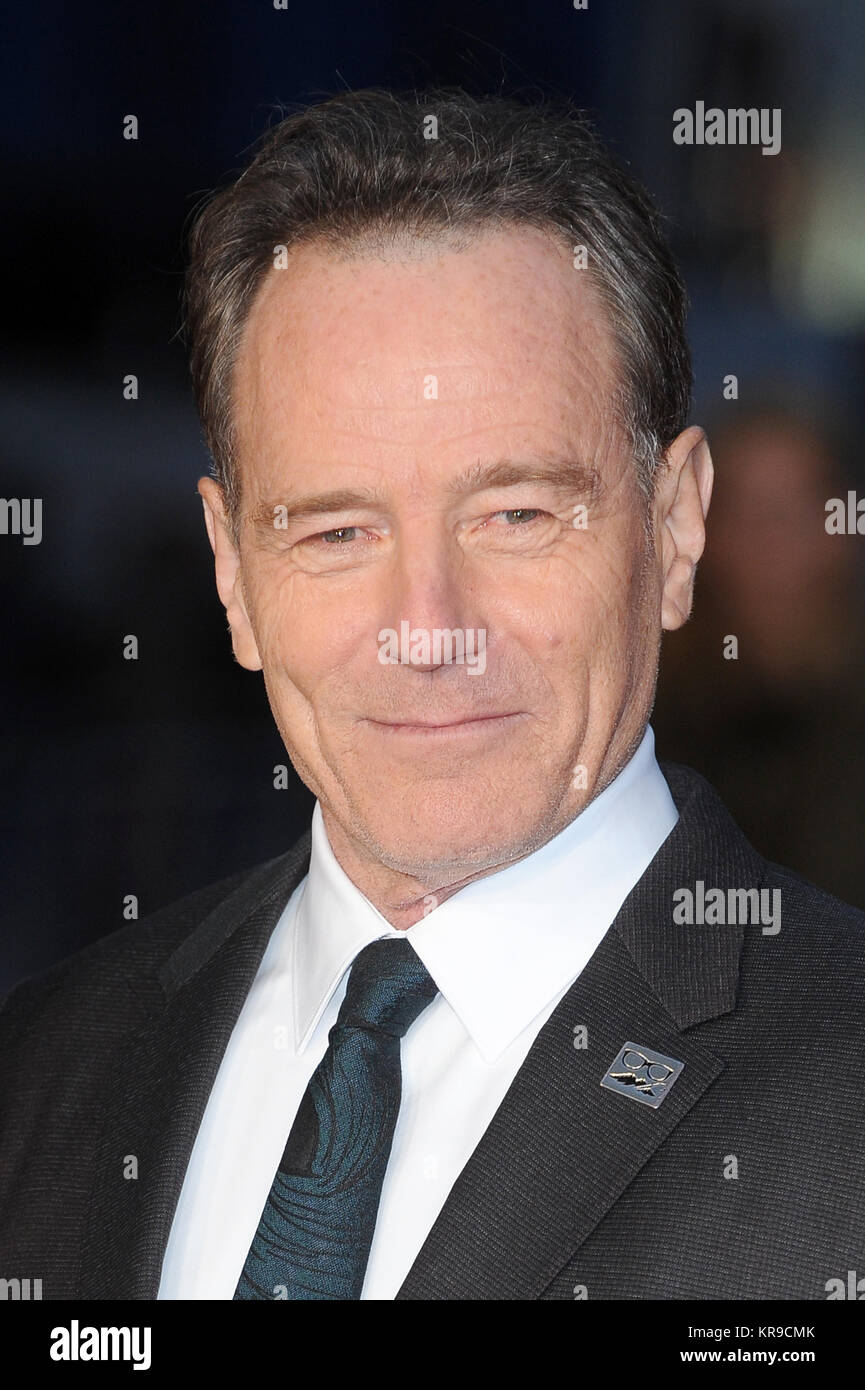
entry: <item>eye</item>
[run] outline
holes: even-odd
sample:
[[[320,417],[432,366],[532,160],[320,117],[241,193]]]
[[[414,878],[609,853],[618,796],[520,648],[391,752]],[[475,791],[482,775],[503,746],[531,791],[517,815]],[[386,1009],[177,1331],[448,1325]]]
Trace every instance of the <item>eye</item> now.
[[[506,517],[508,525],[523,525],[533,521],[542,514],[541,509],[515,508],[503,510],[494,515]]]
[[[307,539],[313,542],[321,541],[326,544],[337,545],[344,544],[356,538],[359,528],[352,526],[344,526],[319,533]]]
[[[514,506],[477,514],[468,532],[467,543],[478,547],[480,553],[527,558],[539,554],[557,543],[562,534],[563,524],[560,518],[542,507]]]

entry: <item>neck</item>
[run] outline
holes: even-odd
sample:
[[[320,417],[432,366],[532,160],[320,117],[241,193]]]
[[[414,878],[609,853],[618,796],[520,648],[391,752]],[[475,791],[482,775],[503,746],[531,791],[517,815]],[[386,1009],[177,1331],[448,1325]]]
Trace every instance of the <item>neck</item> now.
[[[330,846],[340,866],[354,884],[392,926],[399,930],[407,929],[470,883],[490,875],[526,857],[539,846],[522,848],[494,863],[477,868],[455,863],[447,874],[435,874],[423,879],[394,869],[375,858],[369,850],[348,834],[327,809],[321,804],[322,815]]]

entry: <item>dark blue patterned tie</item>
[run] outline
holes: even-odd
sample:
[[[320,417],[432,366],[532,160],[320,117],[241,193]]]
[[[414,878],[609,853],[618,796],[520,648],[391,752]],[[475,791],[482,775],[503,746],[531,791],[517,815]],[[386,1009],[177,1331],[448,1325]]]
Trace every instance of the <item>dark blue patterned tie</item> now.
[[[233,1299],[356,1300],[360,1298],[401,1097],[400,1039],[437,992],[437,987],[407,939],[384,938],[361,949],[352,966],[343,1003],[329,1035],[329,1045],[304,1094]]]

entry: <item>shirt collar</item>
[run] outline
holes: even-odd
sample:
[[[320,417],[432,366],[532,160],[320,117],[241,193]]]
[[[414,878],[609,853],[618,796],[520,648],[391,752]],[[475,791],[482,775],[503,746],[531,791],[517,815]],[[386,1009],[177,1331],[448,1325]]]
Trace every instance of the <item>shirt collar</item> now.
[[[583,968],[679,817],[654,755],[654,735],[648,725],[638,749],[613,781],[569,825],[528,857],[467,885],[406,931],[397,931],[348,878],[331,849],[318,802],[313,812],[310,866],[297,909],[293,938],[293,1008],[296,1046],[303,1051],[332,995],[360,949],[379,937],[407,937],[487,1062],[492,1063]]]

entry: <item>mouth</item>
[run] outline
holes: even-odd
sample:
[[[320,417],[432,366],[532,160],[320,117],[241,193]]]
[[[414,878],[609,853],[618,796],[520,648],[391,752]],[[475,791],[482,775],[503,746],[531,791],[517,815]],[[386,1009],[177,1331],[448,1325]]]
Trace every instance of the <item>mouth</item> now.
[[[452,719],[412,721],[406,720],[383,721],[372,719],[364,721],[388,736],[411,736],[432,738],[454,736],[462,734],[483,733],[498,731],[523,717],[523,711],[514,711]]]

